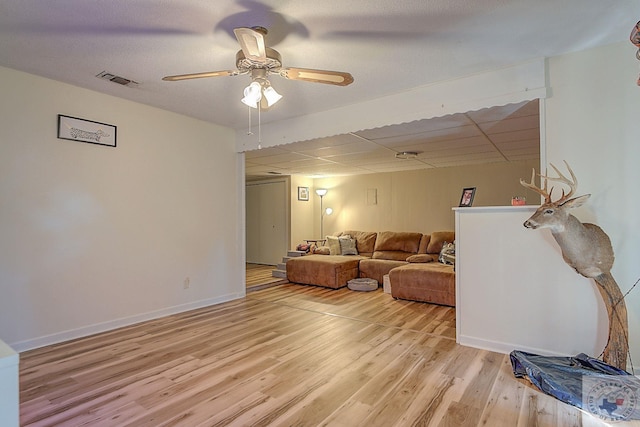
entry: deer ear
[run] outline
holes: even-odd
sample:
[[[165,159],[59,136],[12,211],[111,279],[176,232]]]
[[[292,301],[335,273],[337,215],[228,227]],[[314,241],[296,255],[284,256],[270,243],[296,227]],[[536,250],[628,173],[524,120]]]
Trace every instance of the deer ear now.
[[[579,207],[583,205],[587,200],[590,196],[590,194],[586,194],[572,199],[570,199],[560,205],[560,206],[565,207],[571,209]]]

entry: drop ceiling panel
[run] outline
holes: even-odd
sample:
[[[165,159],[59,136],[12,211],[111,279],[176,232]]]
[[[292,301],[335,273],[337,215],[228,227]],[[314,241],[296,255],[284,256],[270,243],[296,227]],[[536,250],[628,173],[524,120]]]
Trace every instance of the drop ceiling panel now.
[[[448,156],[433,160],[432,164],[436,167],[444,167],[461,166],[471,164],[506,162],[504,158],[493,153],[483,152],[485,153],[479,153],[469,154],[462,156]]]
[[[305,156],[297,153],[291,152],[286,152],[281,154],[262,157],[253,157],[251,160],[252,162],[260,164],[279,164],[288,162],[301,161],[306,160],[310,158],[309,156]]]
[[[342,154],[357,153],[367,153],[379,149],[378,145],[360,140],[359,141],[341,145],[339,146],[333,146],[323,147],[317,146],[312,149],[306,150],[299,150],[298,153],[320,157],[328,157]]]
[[[529,139],[527,140],[516,140],[497,143],[495,145],[501,150],[513,149],[520,148],[529,148],[539,152],[539,139]]]
[[[391,152],[377,153],[371,153],[364,155],[361,153],[357,153],[344,155],[331,157],[329,159],[341,164],[348,165],[352,165],[365,164],[373,162],[381,163],[390,160],[395,160],[395,153]]]
[[[424,154],[452,151],[455,150],[462,150],[469,149],[480,146],[486,147],[488,149],[494,149],[489,140],[483,136],[477,136],[475,137],[465,138],[457,140],[452,140],[432,142],[415,145],[402,146],[400,151],[413,151]]]
[[[376,139],[377,143],[390,147],[394,147],[409,142],[422,141],[420,142],[441,141],[462,138],[479,135],[480,133],[477,127],[473,125],[465,125],[455,128],[449,128],[422,132],[410,135],[403,135],[391,136]]]
[[[487,108],[480,110],[466,113],[471,120],[477,123],[483,123],[503,120],[510,117],[510,118],[525,116],[539,116],[539,103],[537,99],[533,101],[525,101],[521,103],[505,105],[499,108]]]
[[[361,139],[349,134],[344,134],[324,138],[302,141],[281,146],[284,149],[288,151],[301,151],[317,149],[319,147],[334,147],[352,143]]]
[[[453,128],[457,128],[465,125],[472,124],[471,120],[463,114],[455,114],[437,118],[427,119],[401,124],[382,127],[374,129],[361,131],[357,132],[357,134],[371,140],[379,140],[391,137],[406,136],[416,135],[421,133]]]
[[[496,144],[501,144],[513,142],[518,141],[535,141],[536,144],[539,144],[540,135],[538,127],[534,129],[530,129],[520,130],[495,134],[491,134],[490,139]]]
[[[508,118],[500,121],[498,121],[479,123],[479,127],[487,134],[496,134],[521,130],[526,129],[535,129],[539,128],[539,116],[525,116],[521,117]]]

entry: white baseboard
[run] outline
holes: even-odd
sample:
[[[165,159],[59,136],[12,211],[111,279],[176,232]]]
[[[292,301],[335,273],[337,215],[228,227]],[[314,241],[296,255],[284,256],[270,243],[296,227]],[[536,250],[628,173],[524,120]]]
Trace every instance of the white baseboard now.
[[[245,296],[245,293],[234,293],[214,298],[202,300],[170,307],[113,320],[64,331],[19,342],[9,344],[16,352],[22,352],[87,336],[127,326],[146,321],[187,311],[201,308],[234,300]]]
[[[549,350],[525,346],[510,343],[506,343],[497,341],[492,341],[463,335],[458,337],[457,342],[461,345],[492,351],[504,354],[509,354],[514,350],[527,352],[545,356],[576,356],[574,355],[568,355],[555,353]]]
[[[458,344],[479,349],[497,352],[497,353],[508,354],[515,350],[546,356],[561,356],[559,357],[575,356],[576,354],[571,355],[554,353],[548,350],[495,341],[491,341],[468,336],[461,335],[457,339]],[[633,372],[630,372],[630,366],[628,365],[626,370],[640,379],[640,367],[634,367]]]

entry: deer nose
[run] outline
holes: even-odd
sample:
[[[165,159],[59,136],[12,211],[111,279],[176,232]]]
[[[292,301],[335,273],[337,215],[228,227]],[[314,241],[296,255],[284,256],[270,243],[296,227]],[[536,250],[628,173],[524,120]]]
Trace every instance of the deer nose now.
[[[530,221],[528,220],[523,223],[524,227],[528,228],[532,228],[535,229],[535,225]]]

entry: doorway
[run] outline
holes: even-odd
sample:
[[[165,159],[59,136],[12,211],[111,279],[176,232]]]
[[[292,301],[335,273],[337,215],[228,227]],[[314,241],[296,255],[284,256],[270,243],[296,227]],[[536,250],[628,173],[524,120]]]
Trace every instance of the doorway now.
[[[282,180],[251,182],[246,184],[246,262],[256,264],[271,265],[275,266],[282,261],[282,257],[287,254],[289,235],[287,224],[288,211],[287,196],[289,192],[289,185],[287,180]]]

